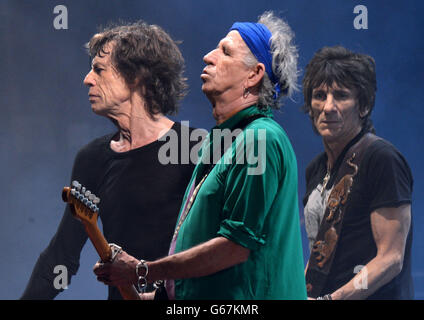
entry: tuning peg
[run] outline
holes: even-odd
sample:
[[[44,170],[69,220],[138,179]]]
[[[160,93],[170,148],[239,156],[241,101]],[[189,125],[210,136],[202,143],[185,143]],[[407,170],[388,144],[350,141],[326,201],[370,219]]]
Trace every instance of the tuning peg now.
[[[78,181],[74,180],[73,182],[72,180],[71,186],[75,188],[77,188],[79,184]]]
[[[88,198],[91,202],[96,198],[95,194],[91,193],[88,197]]]
[[[77,182],[75,186],[75,189],[79,191],[81,190],[81,184]]]
[[[84,196],[88,198],[91,194],[91,191],[90,190],[86,190],[88,191],[85,191],[84,195],[86,195]]]
[[[100,203],[100,198],[96,197],[95,197],[92,202],[96,205]]]
[[[82,187],[81,189],[81,193],[84,194],[85,194],[86,190],[86,187]]]

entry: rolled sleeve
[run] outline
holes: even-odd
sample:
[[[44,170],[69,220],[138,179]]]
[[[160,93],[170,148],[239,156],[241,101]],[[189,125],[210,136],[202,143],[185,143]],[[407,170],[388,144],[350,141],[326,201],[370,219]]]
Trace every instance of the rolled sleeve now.
[[[257,250],[260,246],[265,244],[265,237],[258,236],[249,228],[242,222],[238,221],[234,221],[226,219],[222,222],[219,232],[218,230],[218,235],[222,236],[239,244],[242,246],[247,248],[251,250]]]

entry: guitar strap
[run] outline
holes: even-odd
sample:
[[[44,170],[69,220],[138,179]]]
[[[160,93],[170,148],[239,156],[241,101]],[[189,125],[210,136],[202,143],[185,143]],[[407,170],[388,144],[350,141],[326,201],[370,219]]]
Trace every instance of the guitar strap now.
[[[306,280],[308,297],[316,298],[321,295],[331,269],[342,227],[347,200],[364,154],[369,145],[380,138],[371,133],[366,133],[355,143],[348,149],[337,172],[333,188],[329,196],[324,216],[321,222],[316,240],[313,244],[306,274]]]

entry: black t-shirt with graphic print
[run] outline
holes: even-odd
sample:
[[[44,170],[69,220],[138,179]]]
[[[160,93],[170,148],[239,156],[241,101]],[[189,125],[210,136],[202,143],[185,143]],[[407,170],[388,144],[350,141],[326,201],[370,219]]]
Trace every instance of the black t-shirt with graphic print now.
[[[332,266],[321,295],[331,293],[343,286],[353,278],[360,268],[365,265],[377,255],[377,249],[371,226],[371,213],[376,209],[388,207],[398,207],[404,204],[410,204],[412,200],[413,178],[408,163],[398,150],[390,143],[382,139],[376,141],[369,146],[365,153],[356,177],[347,203],[341,232]],[[414,294],[411,270],[412,220],[408,235],[405,250],[402,271],[393,279],[374,293],[367,299],[413,299]],[[306,170],[306,192],[303,202],[305,206],[312,191],[322,182],[326,172],[327,157],[324,152],[312,160]],[[331,179],[326,188],[331,189],[335,181]]]

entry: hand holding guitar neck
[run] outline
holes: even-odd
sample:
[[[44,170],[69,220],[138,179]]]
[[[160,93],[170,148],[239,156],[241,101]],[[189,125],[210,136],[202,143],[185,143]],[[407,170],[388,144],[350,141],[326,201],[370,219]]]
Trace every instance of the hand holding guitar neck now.
[[[116,254],[120,252],[121,248],[112,244],[110,246],[99,229],[97,223],[99,209],[97,205],[99,204],[100,200],[96,195],[92,193],[76,181],[72,181],[72,188],[65,187],[62,192],[62,197],[63,201],[69,203],[73,216],[82,222],[89,237],[99,255],[102,262],[108,262],[113,260]],[[122,296],[126,300],[140,300],[140,296],[134,286],[120,286],[118,288]]]

